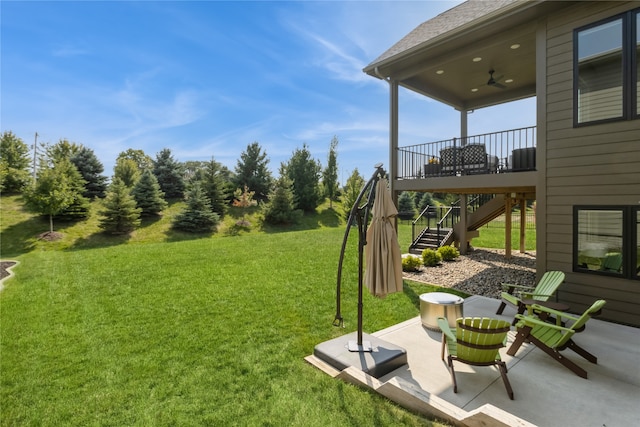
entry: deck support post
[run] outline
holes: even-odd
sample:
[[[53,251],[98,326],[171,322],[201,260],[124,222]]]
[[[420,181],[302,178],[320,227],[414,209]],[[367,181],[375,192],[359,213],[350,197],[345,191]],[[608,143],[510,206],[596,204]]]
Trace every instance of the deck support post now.
[[[512,194],[505,194],[505,258],[511,258],[511,248],[512,226]]]
[[[460,213],[460,217],[459,221],[461,225],[459,228],[460,235],[459,238],[459,250],[462,255],[467,255],[469,243],[468,245],[467,228],[467,202],[468,202],[466,194],[461,194],[459,199],[460,207],[459,205]]]
[[[520,253],[525,253],[526,245],[526,198],[523,196],[520,201]]]

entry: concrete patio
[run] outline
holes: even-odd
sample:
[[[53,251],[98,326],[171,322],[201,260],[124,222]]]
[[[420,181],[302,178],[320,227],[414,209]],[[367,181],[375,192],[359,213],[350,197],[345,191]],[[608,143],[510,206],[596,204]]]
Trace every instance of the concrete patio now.
[[[374,378],[362,372],[361,368],[349,367],[341,371],[336,370],[312,355],[307,358],[308,362],[337,378],[370,388],[409,409],[441,418],[455,425],[471,426],[490,425],[586,426],[603,427],[640,425],[640,329],[592,319],[588,323],[585,331],[576,335],[574,341],[598,357],[598,364],[592,364],[570,350],[562,351],[564,355],[588,371],[588,379],[581,378],[531,344],[524,344],[513,358],[505,353],[515,337],[514,329],[509,333],[507,347],[501,350],[501,354],[508,366],[508,376],[515,394],[515,401],[509,399],[497,369],[490,367],[474,367],[454,362],[458,381],[458,393],[453,393],[450,374],[445,363],[440,359],[441,333],[423,328],[420,317],[416,317],[371,335],[406,349],[408,364],[380,378]],[[479,296],[472,296],[464,301],[464,316],[491,317],[512,320],[516,310],[507,306],[503,315],[495,315],[498,300]]]

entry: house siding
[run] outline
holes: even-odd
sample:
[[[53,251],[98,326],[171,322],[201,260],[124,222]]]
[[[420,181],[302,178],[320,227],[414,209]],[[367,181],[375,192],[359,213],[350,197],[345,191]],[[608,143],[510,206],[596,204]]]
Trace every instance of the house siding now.
[[[573,128],[573,31],[577,28],[638,7],[638,2],[577,2],[548,17],[546,24],[546,84],[545,111],[546,133],[545,170],[539,172],[544,174],[544,212],[538,212],[546,223],[545,233],[537,237],[545,240],[538,245],[540,264],[547,270],[563,270],[566,274],[566,280],[559,293],[559,299],[572,307],[573,311],[581,312],[597,299],[607,299],[602,318],[640,326],[640,281],[572,272],[573,230],[573,206],[578,205],[637,205],[640,201],[640,120],[621,121]]]

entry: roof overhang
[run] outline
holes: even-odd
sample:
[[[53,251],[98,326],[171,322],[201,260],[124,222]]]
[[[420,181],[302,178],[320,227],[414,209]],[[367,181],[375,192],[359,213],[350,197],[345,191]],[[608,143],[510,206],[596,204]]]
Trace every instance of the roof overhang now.
[[[397,81],[400,86],[437,100],[460,110],[470,110],[533,96],[536,94],[536,42],[540,18],[564,6],[569,2],[516,1],[426,40],[391,55],[384,56],[365,67],[364,72],[377,78]],[[488,85],[491,70],[495,70],[494,77],[500,85]],[[455,13],[455,8],[448,12]]]

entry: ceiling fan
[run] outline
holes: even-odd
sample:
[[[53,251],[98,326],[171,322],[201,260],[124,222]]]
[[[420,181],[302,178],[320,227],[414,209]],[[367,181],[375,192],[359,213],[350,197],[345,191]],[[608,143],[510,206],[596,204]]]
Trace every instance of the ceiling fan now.
[[[495,78],[494,77],[495,70],[492,69],[489,71],[490,77],[486,84],[488,86],[492,86],[501,89],[506,89],[507,86],[499,82],[504,76],[500,76]]]

